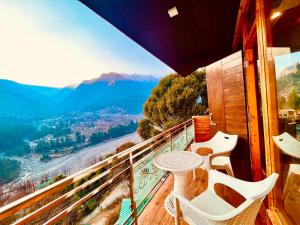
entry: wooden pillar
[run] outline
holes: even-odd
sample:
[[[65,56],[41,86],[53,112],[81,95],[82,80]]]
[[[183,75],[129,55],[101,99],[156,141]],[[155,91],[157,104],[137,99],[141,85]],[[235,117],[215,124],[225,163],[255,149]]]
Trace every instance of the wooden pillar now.
[[[280,173],[280,159],[279,150],[276,148],[271,136],[278,135],[278,116],[276,84],[276,79],[275,75],[269,67],[270,66],[268,58],[268,51],[267,47],[271,45],[271,35],[269,23],[269,15],[265,13],[267,8],[265,8],[267,1],[265,0],[256,0],[256,23],[257,41],[259,61],[260,82],[261,96],[263,118],[264,138],[265,149],[266,159],[266,171],[268,176],[275,172]],[[269,200],[269,208],[278,207],[281,188],[280,187],[280,182],[277,182],[276,186],[269,195],[268,202]]]
[[[251,167],[253,179],[254,181],[258,181],[262,180],[261,152],[261,142],[260,138],[259,119],[258,92],[257,88],[256,79],[257,75],[255,71],[255,66],[256,61],[254,55],[254,49],[244,49],[245,71],[245,76],[246,86],[245,84],[247,95],[248,122],[249,138],[250,151],[251,159]]]
[[[247,95],[247,111],[248,121],[249,143],[250,148],[251,164],[252,176],[254,181],[259,181],[263,178],[262,174],[261,153],[261,138],[259,126],[260,119],[259,118],[258,88],[256,80],[258,76],[256,72],[256,61],[254,53],[254,46],[255,42],[252,36],[254,36],[253,34],[249,34],[248,20],[245,14],[241,14],[242,25],[244,58],[245,84],[246,91]],[[257,27],[256,26],[255,20],[251,27],[250,33],[253,33],[253,27]]]

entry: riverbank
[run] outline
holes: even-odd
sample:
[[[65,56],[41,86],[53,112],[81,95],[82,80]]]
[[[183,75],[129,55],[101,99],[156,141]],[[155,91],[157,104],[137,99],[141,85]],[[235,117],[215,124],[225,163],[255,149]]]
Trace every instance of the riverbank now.
[[[21,171],[20,175],[16,179],[4,185],[7,186],[14,185],[27,180],[31,180],[34,182],[36,182],[43,178],[53,177],[59,174],[64,174],[69,175],[79,171],[98,161],[99,161],[100,157],[103,157],[108,154],[114,153],[116,148],[125,142],[130,141],[137,143],[141,142],[141,139],[136,132],[114,139],[112,139],[97,145],[88,147],[81,150],[72,154],[64,156],[60,158],[53,159],[47,162],[40,161],[40,156],[36,154],[32,154],[26,157],[8,157],[19,162],[20,163]]]

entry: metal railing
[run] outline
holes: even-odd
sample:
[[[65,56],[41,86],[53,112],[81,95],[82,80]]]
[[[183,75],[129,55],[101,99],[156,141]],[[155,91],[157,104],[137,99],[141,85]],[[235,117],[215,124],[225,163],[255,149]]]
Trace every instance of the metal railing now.
[[[153,165],[153,159],[159,154],[170,151],[184,151],[194,138],[194,134],[192,120],[188,120],[154,137],[110,157],[74,174],[52,184],[7,205],[0,209],[0,224],[30,224],[34,223],[39,224],[54,224],[72,216],[72,212],[87,202],[90,198],[101,199],[109,193],[113,186],[121,182],[128,181],[129,185],[131,205],[130,211],[124,220],[119,222],[119,224],[127,224],[138,223],[137,218],[157,190],[167,174],[166,172],[158,169]]]

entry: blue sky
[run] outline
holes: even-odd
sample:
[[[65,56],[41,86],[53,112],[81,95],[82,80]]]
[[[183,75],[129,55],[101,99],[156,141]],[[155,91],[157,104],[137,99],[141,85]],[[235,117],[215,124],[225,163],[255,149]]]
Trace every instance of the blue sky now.
[[[287,54],[275,57],[276,75],[277,77],[281,74],[282,70],[298,62],[299,64],[300,62],[300,52],[294,52],[296,53]]]
[[[0,78],[13,80],[24,83],[52,86],[64,86],[99,76],[102,72],[121,72],[128,73],[149,74],[157,76],[163,76],[173,71],[160,61],[93,12],[78,1],[72,0],[0,0],[0,27],[1,31],[0,42]]]

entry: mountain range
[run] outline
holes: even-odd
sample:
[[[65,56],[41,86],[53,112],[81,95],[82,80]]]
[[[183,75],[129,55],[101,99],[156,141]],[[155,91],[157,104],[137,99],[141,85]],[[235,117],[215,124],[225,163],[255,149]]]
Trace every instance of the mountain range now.
[[[97,78],[83,81],[77,86],[72,85],[62,88],[47,87],[23,84],[8,80],[0,80],[0,116],[20,116],[24,115],[31,116],[40,116],[65,113],[70,112],[77,112],[92,111],[112,107],[123,108],[127,113],[138,114],[142,112],[143,104],[151,93],[152,88],[156,86],[159,80],[151,75],[147,76],[135,74],[131,75],[111,72],[102,74]]]

